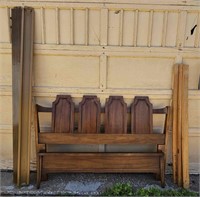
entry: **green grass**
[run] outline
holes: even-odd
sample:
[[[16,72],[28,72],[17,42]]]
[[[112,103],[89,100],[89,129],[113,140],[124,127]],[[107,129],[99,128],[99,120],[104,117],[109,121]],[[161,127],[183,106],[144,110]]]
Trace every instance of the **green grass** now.
[[[130,183],[118,183],[116,184],[110,188],[109,188],[101,195],[106,196],[147,196],[145,197],[152,196],[198,196],[198,193],[194,192],[184,189],[180,189],[176,190],[174,189],[170,189],[166,190],[157,188],[158,187],[142,188],[138,189],[135,191],[131,185]]]
[[[103,196],[133,196],[134,194],[134,192],[132,187],[130,183],[119,183],[115,184],[112,188],[108,188],[103,194]]]

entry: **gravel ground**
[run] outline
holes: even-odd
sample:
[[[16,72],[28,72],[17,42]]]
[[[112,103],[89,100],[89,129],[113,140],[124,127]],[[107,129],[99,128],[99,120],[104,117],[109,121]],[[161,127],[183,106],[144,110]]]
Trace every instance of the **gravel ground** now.
[[[100,195],[102,191],[116,183],[126,183],[128,182],[132,184],[134,188],[146,188],[152,186],[160,187],[160,182],[155,180],[155,176],[152,174],[102,174],[84,173],[80,173],[74,174],[76,173],[60,174],[50,174],[47,181],[41,183],[40,189],[36,189],[36,182],[35,184],[36,177],[36,173],[32,171],[31,176],[30,185],[19,188],[15,186],[12,182],[12,171],[1,171],[1,195],[12,195],[12,196],[16,195],[21,196],[21,195],[32,196],[32,195],[37,196],[51,196],[66,195],[64,196],[71,195]],[[194,191],[199,192],[199,175],[190,175],[190,190]],[[178,187],[172,183],[172,175],[166,175],[166,185],[165,189],[170,189],[172,188],[177,189]]]

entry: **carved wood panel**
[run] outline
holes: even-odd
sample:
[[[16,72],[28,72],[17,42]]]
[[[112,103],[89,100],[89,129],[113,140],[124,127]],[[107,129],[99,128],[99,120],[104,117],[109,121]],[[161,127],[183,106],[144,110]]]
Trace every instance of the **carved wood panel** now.
[[[153,127],[153,112],[152,105],[150,102],[148,97],[136,96],[134,99],[134,101],[131,106],[131,133],[139,133],[137,134],[146,133],[152,133]]]
[[[73,132],[74,128],[74,104],[72,101],[71,96],[65,95],[57,95],[56,99],[53,103],[52,116],[52,128],[54,132],[64,132],[68,133]]]
[[[79,113],[78,132],[81,133],[99,133],[100,129],[100,121],[101,107],[99,99],[98,100],[97,96],[83,96],[83,100],[80,102],[79,107]]]
[[[127,105],[124,101],[122,96],[110,96],[108,101],[106,102],[105,109],[105,133],[127,133]]]

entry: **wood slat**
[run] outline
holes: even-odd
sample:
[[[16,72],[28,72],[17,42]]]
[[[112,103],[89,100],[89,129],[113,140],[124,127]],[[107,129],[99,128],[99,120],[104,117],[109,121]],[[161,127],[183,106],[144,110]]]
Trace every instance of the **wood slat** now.
[[[105,133],[127,133],[127,105],[124,101],[122,96],[110,96],[108,100],[105,105]]]
[[[178,186],[182,186],[183,181],[182,172],[182,92],[183,70],[183,66],[181,65],[179,65],[178,70],[178,97],[177,102],[178,100],[177,109],[177,180]]]
[[[63,154],[55,153],[44,154],[43,162],[44,170],[48,172],[94,172],[139,172],[151,172],[155,173],[159,172],[159,159],[163,155],[159,153],[138,153],[140,154],[134,153],[94,153],[96,154],[90,153],[61,153]]]
[[[165,143],[165,135],[163,134],[73,134],[63,133],[45,132],[43,133],[39,133],[39,143],[44,144],[159,144],[161,145]]]
[[[152,133],[153,129],[153,114],[152,105],[150,102],[148,97],[138,96],[136,96],[132,105],[131,106],[131,133],[136,133],[140,134],[145,133]]]
[[[21,92],[22,86],[21,88],[22,74],[22,58],[21,52],[22,54],[21,45],[22,23],[22,12],[20,8],[16,8],[12,9],[12,80],[13,90],[12,88],[13,94],[13,100],[12,98],[13,104],[13,155],[13,179],[15,183],[19,182],[19,178],[18,174],[19,168],[18,170],[19,163],[18,156],[18,152],[20,140],[19,131],[20,133],[21,115],[20,117],[21,111],[21,101],[20,94],[21,96]]]
[[[52,130],[55,132],[64,132],[68,133],[73,132],[74,128],[74,104],[72,101],[71,96],[67,95],[57,95],[56,99],[53,103],[52,112]]]
[[[172,103],[172,136],[172,151],[173,169],[173,179],[174,183],[177,183],[177,122],[178,116],[177,112],[178,108],[178,64],[176,64],[175,66],[174,64],[173,77],[173,86]]]
[[[100,121],[101,107],[99,99],[98,100],[97,96],[83,96],[83,99],[79,105],[79,113],[78,128],[78,132],[81,133],[99,133],[100,131]]]
[[[12,55],[13,73],[12,77],[13,81],[13,172],[13,180],[19,187],[22,183],[29,184],[30,168],[30,139],[31,121],[32,99],[32,68],[33,48],[34,16],[34,10],[31,8],[26,7],[26,8],[17,7],[12,9]]]
[[[182,159],[183,183],[183,187],[185,188],[189,188],[189,153],[188,146],[189,148],[188,137],[188,84],[189,66],[187,65],[183,65],[182,72],[183,72],[182,77]]]

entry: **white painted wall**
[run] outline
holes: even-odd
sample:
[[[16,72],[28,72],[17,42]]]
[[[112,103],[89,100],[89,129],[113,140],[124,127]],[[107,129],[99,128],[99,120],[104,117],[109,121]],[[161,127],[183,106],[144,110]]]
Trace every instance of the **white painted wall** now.
[[[104,104],[109,95],[123,95],[129,106],[135,95],[148,95],[155,108],[171,104],[172,70],[173,64],[182,62],[189,65],[189,132],[190,172],[199,173],[200,157],[200,90],[197,90],[200,71],[200,14],[198,1],[194,0],[151,0],[84,0],[80,1],[74,0],[50,0],[46,1],[30,0],[15,0],[9,1],[1,0],[0,5],[0,118],[0,169],[12,168],[12,69],[11,58],[10,11],[13,6],[30,6],[35,8],[34,68],[33,96],[37,103],[49,107],[57,94],[71,94],[77,105],[84,94],[96,94]],[[42,118],[42,130],[48,130],[50,126],[50,116],[46,115]],[[35,162],[34,143],[34,127],[32,133],[32,161],[33,167]],[[162,119],[155,117],[155,127],[159,127]],[[191,36],[191,30],[196,24],[197,26]],[[167,162],[171,162],[170,154]]]

